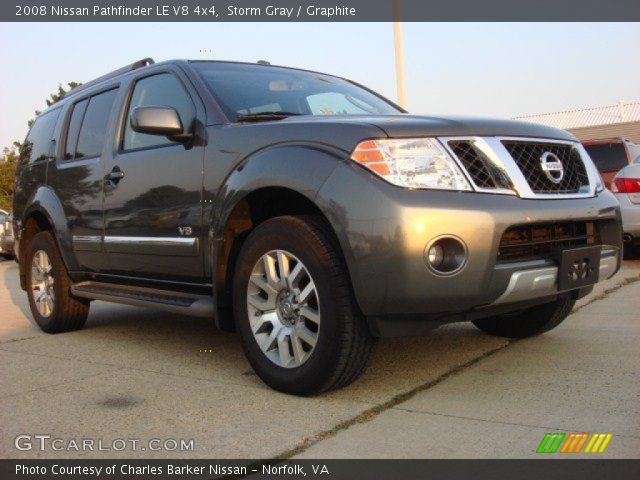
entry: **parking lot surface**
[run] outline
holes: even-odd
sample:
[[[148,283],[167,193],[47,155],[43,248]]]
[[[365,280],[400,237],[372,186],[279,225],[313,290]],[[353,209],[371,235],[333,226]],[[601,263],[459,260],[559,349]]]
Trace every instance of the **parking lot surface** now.
[[[517,458],[535,456],[535,450],[545,432],[610,432],[615,435],[603,457],[639,458],[640,450],[640,280],[640,261],[626,261],[621,272],[597,288],[559,328],[539,337],[514,342],[484,335],[470,324],[449,325],[421,338],[386,340],[380,343],[368,372],[351,387],[313,398],[290,397],[267,388],[253,373],[234,334],[217,331],[210,321],[132,307],[94,302],[84,330],[51,336],[40,332],[31,319],[25,293],[19,289],[17,263],[3,260],[0,264],[0,455],[4,458],[261,458],[296,456],[314,458],[480,458],[484,457]],[[17,450],[14,443],[17,436],[41,434],[61,439],[60,450]],[[69,441],[100,440],[107,450],[77,451]],[[174,444],[166,439],[193,439],[193,450],[171,450]],[[168,449],[147,449],[150,439],[159,439]],[[115,452],[113,439],[127,439],[127,448]],[[134,451],[130,439],[139,440]]]

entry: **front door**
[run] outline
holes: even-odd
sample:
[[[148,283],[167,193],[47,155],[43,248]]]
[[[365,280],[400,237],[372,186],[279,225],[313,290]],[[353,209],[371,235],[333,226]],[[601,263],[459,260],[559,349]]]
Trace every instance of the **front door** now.
[[[204,275],[202,250],[202,196],[201,177],[204,146],[177,143],[163,136],[134,132],[130,126],[130,114],[133,109],[140,106],[169,106],[176,109],[186,130],[192,130],[204,112],[197,96],[180,71],[161,69],[135,79],[130,89],[117,138],[117,147],[111,158],[105,163],[105,185],[104,208],[105,230],[104,247],[108,254],[110,273],[157,280],[201,283]]]

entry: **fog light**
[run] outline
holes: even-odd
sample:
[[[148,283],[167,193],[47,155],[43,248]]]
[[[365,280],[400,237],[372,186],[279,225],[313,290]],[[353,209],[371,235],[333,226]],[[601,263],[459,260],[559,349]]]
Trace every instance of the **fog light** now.
[[[465,245],[459,238],[452,236],[440,236],[432,240],[425,249],[425,264],[435,273],[441,275],[452,275],[458,272],[465,266],[467,259],[467,250]]]

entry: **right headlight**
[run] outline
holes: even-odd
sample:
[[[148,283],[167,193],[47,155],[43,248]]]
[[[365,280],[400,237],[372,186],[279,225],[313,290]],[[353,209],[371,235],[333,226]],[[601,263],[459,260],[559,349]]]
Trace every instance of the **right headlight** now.
[[[403,187],[412,188],[452,190],[471,191],[471,186],[455,162],[436,138],[416,138],[414,139],[381,139],[364,141],[359,144],[351,155],[352,160],[362,165],[392,184]]]

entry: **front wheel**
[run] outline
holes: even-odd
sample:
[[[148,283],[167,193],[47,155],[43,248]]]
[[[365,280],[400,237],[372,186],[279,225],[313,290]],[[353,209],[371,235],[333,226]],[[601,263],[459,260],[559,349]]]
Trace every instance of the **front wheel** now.
[[[272,388],[288,393],[300,395],[311,395],[348,385],[360,376],[365,369],[373,351],[374,340],[369,333],[365,320],[355,307],[346,273],[335,241],[325,222],[313,216],[286,216],[271,219],[259,225],[247,238],[240,252],[234,274],[233,291],[235,319],[247,358],[260,378]]]
[[[517,313],[494,316],[473,321],[474,325],[484,332],[491,335],[509,338],[526,338],[544,333],[558,326],[571,312],[575,303],[575,299],[568,297],[560,297],[556,301],[532,307]]]

